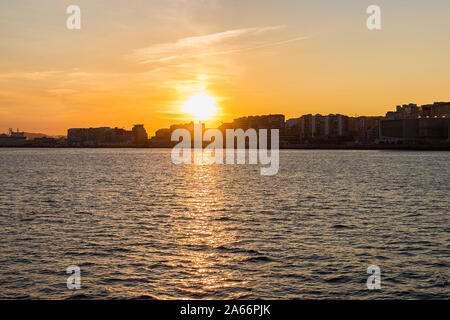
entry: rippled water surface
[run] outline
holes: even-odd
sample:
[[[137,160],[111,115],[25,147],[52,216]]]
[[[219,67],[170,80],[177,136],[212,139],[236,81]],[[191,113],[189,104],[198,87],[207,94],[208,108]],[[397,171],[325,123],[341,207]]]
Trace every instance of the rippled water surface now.
[[[169,150],[99,149],[0,149],[0,298],[115,298],[202,299],[261,298],[265,299],[322,298],[449,298],[450,235],[449,230],[450,153],[441,152],[353,151],[280,151],[280,173],[274,177],[260,175],[258,165],[172,165]],[[81,267],[82,290],[68,291],[66,269],[70,264]],[[381,267],[381,290],[367,290],[367,269],[371,264]]]

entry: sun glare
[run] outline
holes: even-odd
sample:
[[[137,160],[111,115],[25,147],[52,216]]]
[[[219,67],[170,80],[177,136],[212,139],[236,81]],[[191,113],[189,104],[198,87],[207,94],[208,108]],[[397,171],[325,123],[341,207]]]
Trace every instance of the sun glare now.
[[[218,109],[216,105],[216,99],[204,93],[200,93],[192,96],[186,101],[183,104],[182,111],[191,115],[195,117],[196,120],[210,120],[216,113]]]

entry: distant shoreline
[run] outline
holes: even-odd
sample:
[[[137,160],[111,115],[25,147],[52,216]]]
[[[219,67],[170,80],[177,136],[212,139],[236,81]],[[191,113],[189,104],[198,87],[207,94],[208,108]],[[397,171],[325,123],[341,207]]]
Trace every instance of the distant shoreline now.
[[[397,145],[382,144],[378,145],[353,145],[349,146],[345,145],[306,145],[298,146],[280,147],[280,150],[389,150],[412,151],[450,151],[450,144],[446,145]],[[157,147],[147,146],[143,147],[131,146],[103,146],[105,147],[99,146],[92,147],[84,146],[60,146],[56,147],[42,146],[0,146],[0,150],[3,149],[170,149],[173,147]]]

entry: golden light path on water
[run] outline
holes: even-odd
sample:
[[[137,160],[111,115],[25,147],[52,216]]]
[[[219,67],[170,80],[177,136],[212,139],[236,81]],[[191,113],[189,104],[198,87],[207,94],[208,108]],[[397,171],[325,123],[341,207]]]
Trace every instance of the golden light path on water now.
[[[444,152],[396,152],[333,150],[280,150],[280,172],[274,176],[261,176],[258,165],[205,165],[205,153],[199,165],[174,165],[171,160],[171,150],[159,149],[6,149],[0,153],[0,170],[4,176],[3,191],[0,195],[0,234],[4,244],[0,246],[2,288],[0,298],[92,298],[224,299],[243,298],[257,299],[448,298],[448,180],[449,153]],[[66,288],[66,270],[71,264],[81,267],[82,290],[72,291]],[[382,273],[382,290],[367,290],[367,266],[379,265]]]
[[[223,180],[217,166],[207,166],[209,155],[201,151],[195,151],[193,155],[195,165],[188,167],[189,188],[185,195],[185,203],[187,207],[186,222],[173,227],[180,236],[177,242],[178,246],[216,248],[223,248],[237,241],[237,230],[228,229],[219,221],[223,214],[216,210],[223,202],[223,191],[216,186]],[[186,293],[201,296],[206,293],[237,285],[246,286],[246,281],[229,282],[235,273],[238,279],[242,279],[242,274],[225,270],[220,266],[228,263],[227,259],[216,250],[198,251],[187,250],[181,253],[186,261],[191,261],[186,270],[192,275],[181,280],[179,286],[185,289]]]

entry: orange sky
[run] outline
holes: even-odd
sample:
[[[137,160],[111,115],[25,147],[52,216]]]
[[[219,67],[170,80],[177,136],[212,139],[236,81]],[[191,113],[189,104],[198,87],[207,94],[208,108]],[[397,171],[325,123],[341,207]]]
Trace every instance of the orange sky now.
[[[341,113],[351,115],[381,115],[398,105],[411,102],[421,104],[450,100],[450,43],[449,0],[409,1],[407,6],[402,1],[377,1],[382,10],[382,31],[369,31],[366,27],[366,8],[372,2],[355,0],[337,1],[268,0],[222,1],[169,0],[135,1],[131,4],[119,0],[75,1],[61,1],[45,0],[31,3],[24,0],[3,0],[0,5],[0,133],[11,127],[30,132],[65,134],[68,127],[113,126],[129,128],[136,123],[143,123],[151,135],[159,128],[192,120],[181,112],[182,104],[191,96],[203,92],[215,97],[220,109],[211,126],[244,115],[283,113],[288,118],[310,113]],[[74,2],[80,6],[82,14],[82,30],[67,30],[65,9]]]

